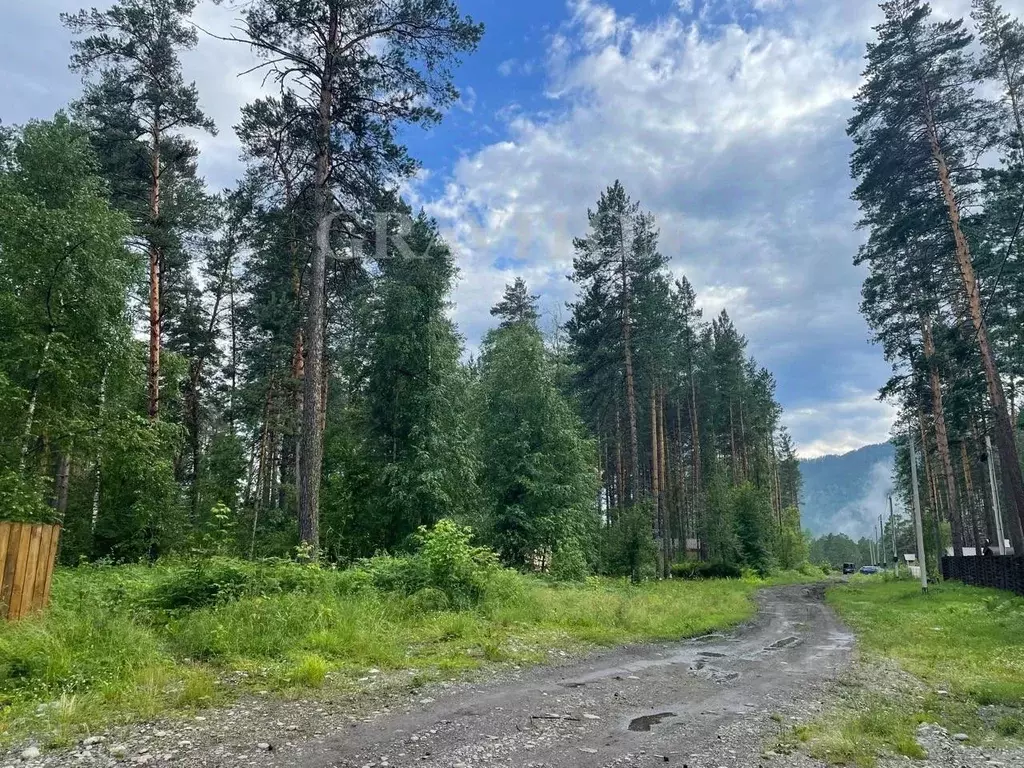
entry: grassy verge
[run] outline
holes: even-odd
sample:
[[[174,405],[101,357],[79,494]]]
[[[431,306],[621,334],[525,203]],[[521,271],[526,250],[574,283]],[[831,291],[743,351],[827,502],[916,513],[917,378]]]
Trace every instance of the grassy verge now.
[[[754,579],[696,582],[664,582],[635,586],[626,582],[595,579],[576,585],[557,584],[501,570],[490,573],[472,605],[455,611],[440,591],[426,588],[410,595],[369,586],[359,573],[308,568],[284,564],[257,566],[229,563],[222,568],[188,565],[85,567],[56,573],[52,607],[45,616],[0,628],[0,740],[31,735],[55,746],[115,722],[142,719],[219,705],[248,690],[276,691],[284,695],[314,695],[315,690],[358,692],[369,675],[394,675],[412,686],[493,663],[543,663],[553,650],[574,651],[593,646],[687,637],[735,625],[753,614],[752,593],[769,582]],[[776,583],[810,580],[796,573],[776,578]]]
[[[874,765],[876,756],[882,752],[917,757],[925,756],[915,740],[916,727],[925,722],[937,723],[976,742],[1024,737],[1024,601],[1006,593],[949,583],[932,587],[923,595],[917,582],[882,581],[873,578],[831,588],[827,599],[857,634],[861,651],[868,659],[870,669],[848,678],[840,712],[793,735],[807,744],[812,755],[834,763],[869,768]]]

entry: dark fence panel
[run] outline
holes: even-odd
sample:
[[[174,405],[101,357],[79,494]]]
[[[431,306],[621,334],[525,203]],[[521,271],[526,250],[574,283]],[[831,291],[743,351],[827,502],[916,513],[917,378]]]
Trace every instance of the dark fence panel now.
[[[984,556],[980,557],[942,557],[942,576],[948,580],[957,580],[969,585],[1001,589],[1014,592],[1019,595],[1024,595],[1024,557],[1016,556]]]

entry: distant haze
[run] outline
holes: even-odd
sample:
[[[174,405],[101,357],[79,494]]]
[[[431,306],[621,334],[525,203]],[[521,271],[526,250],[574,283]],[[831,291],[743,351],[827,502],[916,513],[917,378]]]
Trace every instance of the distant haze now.
[[[827,456],[800,462],[803,481],[801,504],[803,526],[817,536],[829,533],[844,533],[855,539],[870,535],[877,525],[878,515],[887,514],[886,497],[891,490],[895,451],[890,443],[865,447],[840,456]]]

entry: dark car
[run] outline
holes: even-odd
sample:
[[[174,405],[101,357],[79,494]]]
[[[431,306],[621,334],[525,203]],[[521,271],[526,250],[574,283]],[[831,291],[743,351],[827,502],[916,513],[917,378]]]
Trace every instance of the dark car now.
[[[879,573],[881,569],[875,566],[867,565],[860,568],[860,573],[864,575],[874,575]]]
[[[842,574],[847,575],[853,574],[856,572],[856,568],[855,564],[851,563],[844,563],[842,567]]]

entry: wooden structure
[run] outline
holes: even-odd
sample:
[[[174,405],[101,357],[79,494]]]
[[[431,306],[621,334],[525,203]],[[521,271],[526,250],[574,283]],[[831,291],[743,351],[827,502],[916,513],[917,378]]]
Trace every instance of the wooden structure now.
[[[52,578],[61,528],[57,525],[9,522],[0,522],[0,601],[0,617],[15,620],[45,608],[49,602]]]

